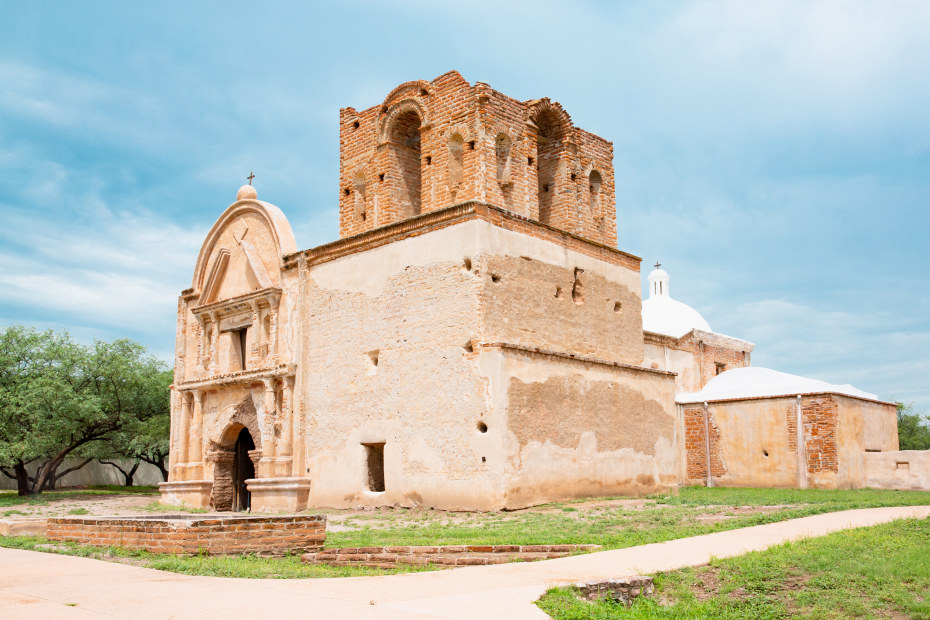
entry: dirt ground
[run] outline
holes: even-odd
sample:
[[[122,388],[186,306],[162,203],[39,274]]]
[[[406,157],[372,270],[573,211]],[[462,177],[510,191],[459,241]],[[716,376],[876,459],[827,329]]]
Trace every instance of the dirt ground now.
[[[155,512],[166,512],[152,505],[158,500],[158,495],[149,493],[117,494],[97,494],[80,492],[81,489],[66,489],[59,489],[60,493],[46,493],[18,502],[14,492],[2,492],[2,497],[6,500],[0,508],[0,518],[42,518],[83,515],[96,516],[116,516],[151,515]]]
[[[489,518],[498,521],[519,520],[533,514],[558,514],[581,520],[615,511],[649,513],[666,511],[672,507],[645,498],[602,498],[544,505],[515,511],[495,513],[452,512],[422,508],[406,509],[398,508],[312,509],[308,513],[326,514],[329,532],[351,531],[365,528],[382,529],[408,526],[416,524],[467,525],[475,526]],[[115,493],[97,493],[79,488],[65,489],[18,501],[14,493],[0,491],[0,519],[26,519],[68,516],[155,516],[160,514],[177,513],[184,509],[159,505],[157,492],[119,494]],[[752,514],[773,512],[789,507],[785,505],[765,506],[709,506],[694,510],[690,517],[702,523],[714,523]]]

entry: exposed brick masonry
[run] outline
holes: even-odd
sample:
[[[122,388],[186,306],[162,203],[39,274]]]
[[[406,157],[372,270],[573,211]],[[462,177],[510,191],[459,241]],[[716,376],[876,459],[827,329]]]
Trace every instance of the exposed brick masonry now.
[[[836,397],[828,396],[812,398],[805,398],[802,403],[802,416],[807,456],[808,473],[833,472],[838,472],[836,427],[838,420],[838,410]]]
[[[459,566],[500,564],[515,561],[535,561],[562,557],[582,551],[595,551],[601,549],[600,545],[563,544],[565,545],[477,545],[435,546],[397,546],[327,549],[303,555],[301,561],[312,564],[355,565],[383,568],[390,568],[402,565],[422,565],[431,564],[443,566]]]
[[[286,553],[314,551],[321,549],[325,539],[326,516],[222,517],[192,518],[186,514],[144,519],[98,517],[90,518],[49,518],[47,524],[46,537],[51,540],[75,542],[95,546],[114,546],[132,549],[143,549],[152,553],[229,555],[247,553],[262,555],[282,555]]]
[[[719,454],[719,430],[709,413],[710,425],[709,433],[705,434],[704,412],[702,407],[684,408],[684,423],[685,443],[687,462],[687,477],[691,480],[704,480],[707,476],[707,464],[706,437],[710,437],[710,452],[711,474],[715,477],[722,477],[727,473]]]
[[[471,85],[453,70],[432,81],[409,81],[392,90],[381,104],[358,112],[351,107],[340,110],[340,235],[344,237],[469,200],[484,201],[553,226],[608,245],[616,245],[613,155],[612,143],[576,127],[560,105],[544,98],[521,103],[479,82]]]

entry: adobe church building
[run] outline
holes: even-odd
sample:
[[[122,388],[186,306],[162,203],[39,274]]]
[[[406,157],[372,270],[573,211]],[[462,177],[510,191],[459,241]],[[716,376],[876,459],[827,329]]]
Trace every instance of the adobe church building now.
[[[700,405],[700,416],[683,396],[709,388],[717,374],[749,366],[753,344],[713,333],[705,322],[668,329],[668,304],[641,301],[640,259],[617,248],[612,143],[575,126],[560,105],[547,99],[519,102],[478,81],[472,86],[454,71],[432,80],[402,83],[374,108],[340,110],[340,240],[299,251],[286,216],[246,184],[208,233],[195,265],[192,283],[179,298],[169,481],[161,485],[162,502],[226,510],[297,511],[314,506],[396,505],[479,510],[522,507],[568,497],[664,492],[693,480],[716,483],[699,468],[703,462],[719,483],[794,485],[801,476],[740,476],[744,461],[727,451],[734,445],[787,455],[796,436],[808,461],[830,468],[828,443],[857,433],[881,434],[864,447],[897,448],[893,415],[860,406],[863,423],[816,448],[797,430],[783,401],[767,407],[784,421],[783,447],[746,441],[763,431],[735,421],[732,433],[724,425],[755,413],[751,399],[739,402],[752,413],[727,413],[735,404]],[[810,475],[811,485],[863,486],[862,467],[831,479]],[[667,296],[667,273],[649,279]],[[848,396],[836,397],[841,425]]]
[[[179,298],[169,482],[162,485],[163,501],[218,509],[301,510],[307,506],[422,505],[452,509],[518,508],[559,498],[587,495],[652,493],[677,487],[681,466],[673,373],[643,366],[639,258],[617,249],[612,143],[576,127],[561,106],[546,99],[521,102],[451,72],[431,81],[408,82],[394,89],[381,104],[359,112],[349,107],[340,112],[340,240],[299,252],[285,215],[245,185],[208,234],[195,265],[192,285]]]

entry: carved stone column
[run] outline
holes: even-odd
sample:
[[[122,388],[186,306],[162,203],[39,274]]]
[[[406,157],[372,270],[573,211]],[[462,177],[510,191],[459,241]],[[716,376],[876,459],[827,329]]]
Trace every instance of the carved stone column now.
[[[260,348],[262,337],[261,333],[262,329],[258,304],[255,300],[250,301],[252,326],[249,332],[251,335],[251,342],[249,343],[248,360],[248,367],[253,368],[257,366],[260,360]]]
[[[286,477],[292,475],[293,468],[294,440],[293,423],[294,415],[292,403],[293,399],[294,376],[285,376],[283,380],[281,399],[281,426],[282,430],[280,444],[278,451],[278,464],[276,468],[276,475]]]
[[[188,461],[191,465],[190,472],[197,479],[202,476],[203,467],[202,460],[203,428],[203,419],[202,410],[203,392],[200,390],[192,390],[193,400],[193,410],[191,418],[189,443],[188,450]]]
[[[268,310],[269,316],[269,325],[268,360],[269,365],[277,363],[277,312],[275,306],[273,306]]]
[[[271,378],[262,378],[264,389],[264,417],[262,427],[262,448],[263,456],[261,477],[274,477],[274,462],[277,454],[276,445],[275,430],[277,397],[275,387],[275,380]]]
[[[175,480],[184,479],[182,464],[188,462],[188,453],[189,437],[191,430],[191,410],[190,393],[186,391],[180,391],[180,414],[178,422],[177,437],[177,452],[174,476]]]
[[[294,454],[293,446],[294,430],[293,391],[295,376],[285,376],[283,379],[283,389],[281,409],[282,409],[282,433],[280,454],[283,456],[289,456]]]
[[[207,370],[209,374],[214,375],[217,373],[218,363],[218,352],[219,326],[215,314],[211,311],[209,318],[209,322],[205,327],[207,330],[208,357],[209,361]]]

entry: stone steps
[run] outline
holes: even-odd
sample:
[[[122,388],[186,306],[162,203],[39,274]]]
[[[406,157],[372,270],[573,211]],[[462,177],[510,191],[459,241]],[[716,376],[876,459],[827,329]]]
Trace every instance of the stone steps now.
[[[362,566],[378,568],[395,568],[399,566],[432,564],[447,567],[473,565],[501,564],[516,561],[537,561],[568,556],[574,553],[601,549],[600,545],[446,545],[444,546],[397,546],[327,549],[302,555],[301,560],[306,563],[340,566]]]

